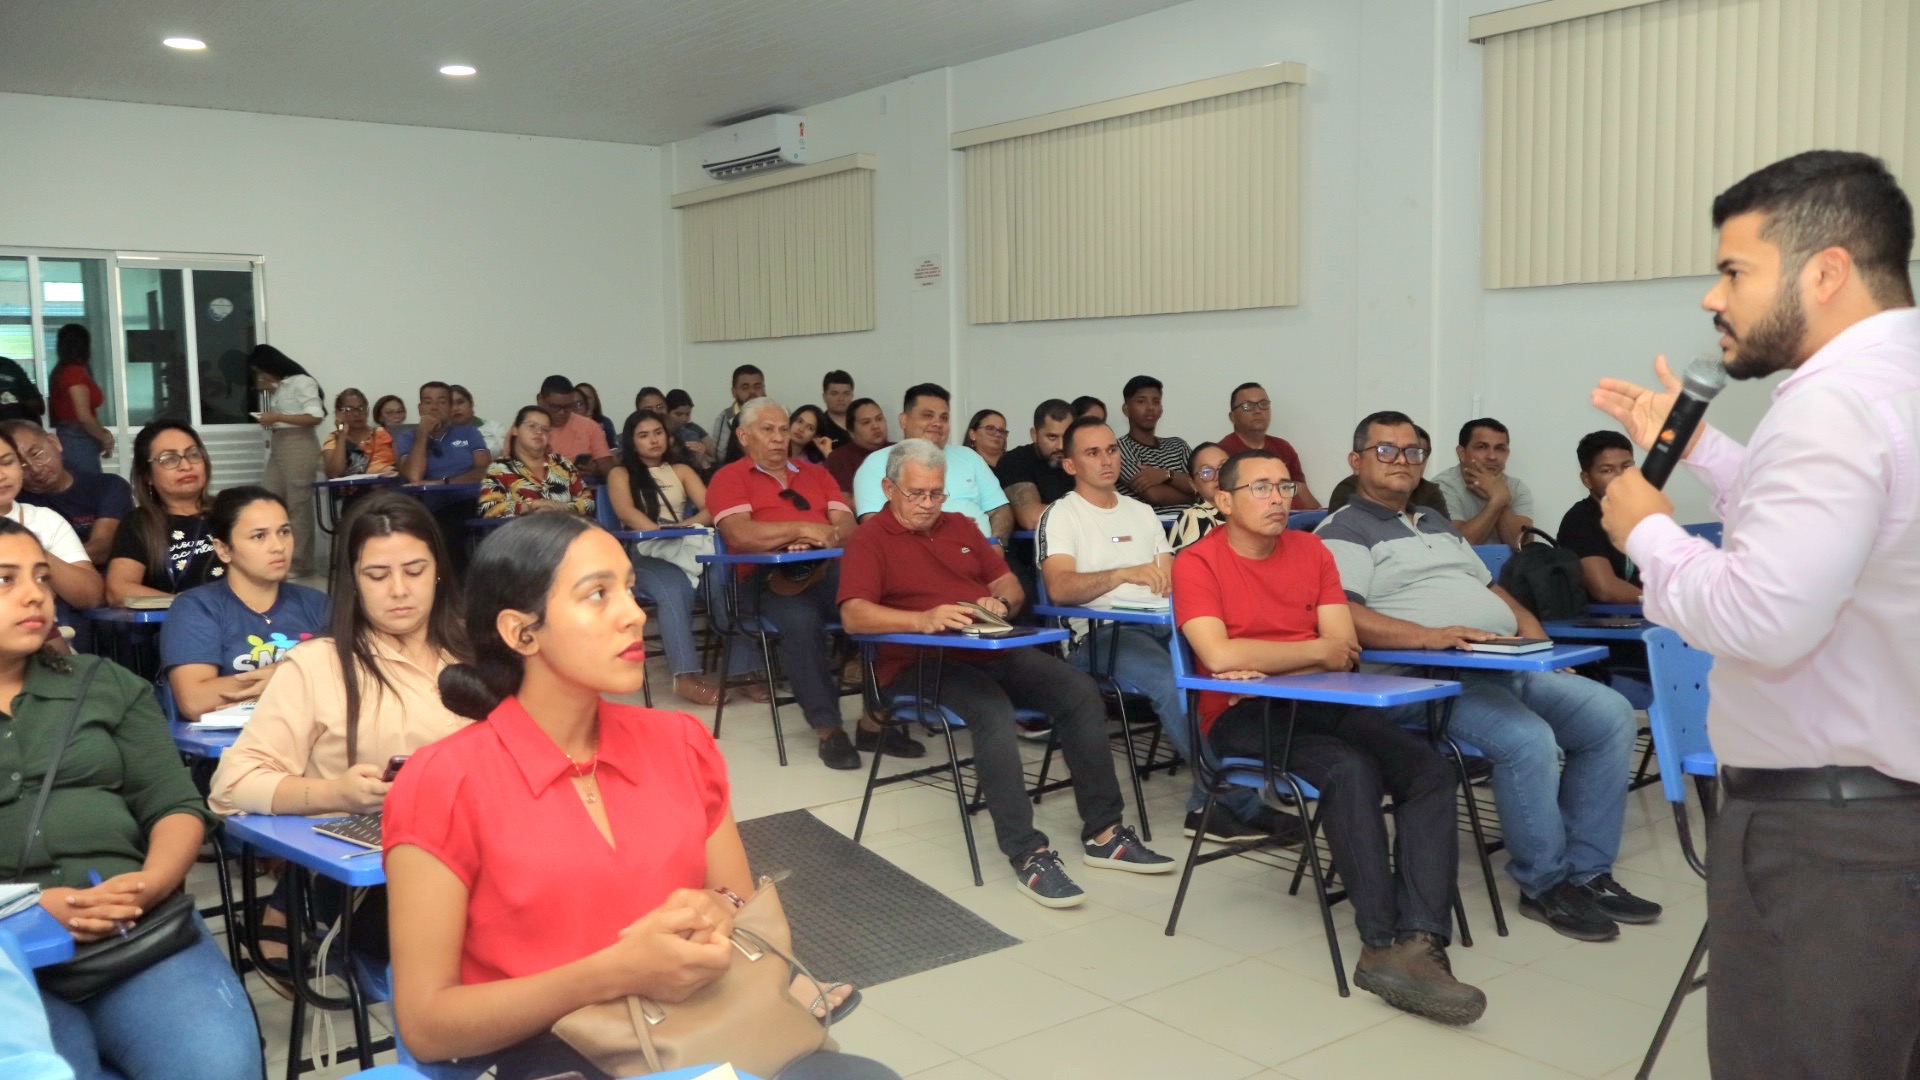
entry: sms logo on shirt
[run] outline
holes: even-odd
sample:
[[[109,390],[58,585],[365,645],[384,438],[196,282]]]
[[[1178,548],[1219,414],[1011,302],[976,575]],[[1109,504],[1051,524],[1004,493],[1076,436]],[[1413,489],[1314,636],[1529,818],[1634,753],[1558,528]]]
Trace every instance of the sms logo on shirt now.
[[[236,672],[254,671],[280,661],[294,646],[313,637],[311,633],[303,632],[293,639],[282,633],[276,632],[264,639],[255,634],[247,637],[248,651],[234,658],[233,667]]]

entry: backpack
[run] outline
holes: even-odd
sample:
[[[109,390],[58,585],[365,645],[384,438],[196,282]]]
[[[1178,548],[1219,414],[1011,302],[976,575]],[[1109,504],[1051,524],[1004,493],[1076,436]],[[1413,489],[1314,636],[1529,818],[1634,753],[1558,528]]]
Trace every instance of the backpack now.
[[[1522,544],[1508,560],[1499,575],[1499,585],[1542,621],[1575,619],[1587,615],[1589,599],[1581,582],[1580,557],[1569,549],[1559,546],[1554,537],[1536,528],[1528,527],[1523,530]],[[1531,537],[1542,542],[1527,543]]]

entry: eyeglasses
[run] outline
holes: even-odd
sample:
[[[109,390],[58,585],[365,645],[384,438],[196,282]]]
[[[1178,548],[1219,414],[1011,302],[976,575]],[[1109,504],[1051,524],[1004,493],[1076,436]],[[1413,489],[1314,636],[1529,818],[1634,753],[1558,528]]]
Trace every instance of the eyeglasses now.
[[[984,434],[1005,437],[1008,433],[1008,428],[989,425],[982,425],[977,430]]]
[[[206,457],[205,453],[196,446],[183,452],[168,451],[149,459],[150,463],[163,469],[172,470],[181,468],[187,464],[197,464],[203,462]]]
[[[1364,449],[1371,449],[1378,462],[1384,464],[1391,463],[1398,458],[1403,459],[1409,464],[1421,464],[1428,458],[1428,449],[1417,445],[1401,447],[1388,443],[1380,443]]]
[[[39,465],[49,464],[56,459],[56,455],[49,450],[42,448],[25,450],[22,455],[27,462]]]
[[[364,406],[341,406],[336,411],[343,414],[365,414],[368,409]]]
[[[1198,468],[1195,472],[1195,478],[1201,480],[1214,480],[1219,474],[1221,469],[1217,466],[1207,466]]]
[[[1258,479],[1236,487],[1224,489],[1231,492],[1245,490],[1255,497],[1263,499],[1271,497],[1277,491],[1286,498],[1294,497],[1298,489],[1298,483],[1292,480],[1274,481]]]
[[[542,435],[550,434],[551,430],[550,426],[527,423],[519,424],[519,430],[523,433],[527,434]]]
[[[584,401],[579,401],[572,404],[571,407],[574,411],[584,413],[589,411],[589,404]]]
[[[798,511],[811,511],[811,502],[802,494],[789,488],[779,491],[779,497],[788,500]]]
[[[925,490],[898,488],[896,489],[909,503],[916,504],[925,503],[935,505],[943,504],[949,493],[941,489],[935,489]]]
[[[1261,400],[1245,401],[1232,405],[1232,410],[1240,412],[1269,411],[1271,407],[1271,399],[1259,399]]]

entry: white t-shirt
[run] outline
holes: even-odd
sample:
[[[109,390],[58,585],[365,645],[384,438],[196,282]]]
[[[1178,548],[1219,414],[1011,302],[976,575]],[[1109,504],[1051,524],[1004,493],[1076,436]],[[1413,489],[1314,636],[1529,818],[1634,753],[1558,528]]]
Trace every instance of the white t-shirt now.
[[[263,411],[289,415],[304,415],[326,420],[327,412],[321,394],[321,388],[315,379],[307,375],[294,375],[283,379],[268,396]],[[283,422],[277,422],[272,426],[277,431],[299,426]]]
[[[36,536],[51,558],[70,563],[81,563],[91,566],[92,562],[76,532],[68,522],[53,509],[23,503],[15,500],[12,509],[3,516],[24,526]]]
[[[1037,562],[1043,566],[1049,556],[1066,554],[1074,559],[1076,572],[1093,573],[1145,564],[1172,552],[1165,531],[1153,508],[1142,502],[1120,495],[1116,506],[1108,510],[1095,506],[1075,491],[1050,504],[1043,513],[1036,532]],[[1082,606],[1105,607],[1120,599],[1148,602],[1159,600],[1145,585],[1123,584]]]

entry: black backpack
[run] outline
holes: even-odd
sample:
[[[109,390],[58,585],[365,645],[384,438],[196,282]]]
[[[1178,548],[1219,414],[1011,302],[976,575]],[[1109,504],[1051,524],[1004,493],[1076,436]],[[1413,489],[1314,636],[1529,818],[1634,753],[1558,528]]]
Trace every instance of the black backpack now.
[[[1523,530],[1522,543],[1502,568],[1498,584],[1542,621],[1577,619],[1587,615],[1589,599],[1581,582],[1580,557],[1569,549],[1559,546],[1554,537],[1536,528],[1528,527]],[[1534,537],[1540,542],[1527,542]]]

